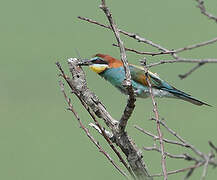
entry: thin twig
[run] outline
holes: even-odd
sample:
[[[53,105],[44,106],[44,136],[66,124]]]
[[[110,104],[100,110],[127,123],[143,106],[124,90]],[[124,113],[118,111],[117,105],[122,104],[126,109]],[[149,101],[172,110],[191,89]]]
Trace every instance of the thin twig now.
[[[153,52],[143,52],[130,48],[126,48],[125,46],[125,50],[128,51],[133,52],[137,54],[144,55],[149,55],[153,56],[160,55],[171,54],[176,53],[172,50],[173,51],[167,51]],[[118,47],[120,47],[116,44],[112,44],[113,46]]]
[[[115,147],[112,143],[110,139],[107,135],[107,134],[103,128],[101,126],[97,120],[95,116],[90,109],[86,104],[85,102],[80,99],[82,104],[88,112],[101,132],[102,135],[108,143],[112,149],[118,157],[120,161],[126,168],[133,178],[134,180],[135,178],[135,177],[130,167],[128,167],[127,163],[125,161],[122,157],[118,150]],[[63,75],[64,79],[66,76],[63,70],[60,65],[59,63],[58,66]],[[66,93],[65,95],[63,84],[60,84],[62,88],[63,94],[64,92],[64,96],[66,99]],[[76,93],[74,94],[79,98]],[[66,78],[65,81],[66,80],[67,80]]]
[[[149,132],[138,126],[134,126],[136,129],[145,134],[153,138],[155,139],[153,140],[159,139],[159,137]],[[188,146],[187,145],[183,143],[181,143],[177,141],[169,140],[165,138],[163,138],[163,141],[167,143],[172,144],[178,145],[184,147]]]
[[[175,53],[179,53],[187,50],[191,50],[196,48],[204,46],[217,42],[217,37],[214,38],[210,40],[206,41],[196,44],[187,46],[183,48],[181,48],[174,50]]]
[[[113,143],[114,136],[112,132],[105,130],[105,128],[103,128],[106,135]],[[102,135],[102,131],[100,129],[97,125],[93,123],[89,123],[89,126],[93,127],[96,131]]]
[[[73,113],[75,117],[78,121],[80,126],[86,134],[87,136],[91,141],[99,150],[99,152],[101,152],[112,164],[124,177],[125,175],[125,178],[129,179],[125,172],[119,167],[109,155],[99,144],[93,137],[89,132],[89,131],[83,124],[80,118],[77,113],[74,109],[72,105],[71,101],[67,96],[64,89],[64,85],[63,85],[62,81],[59,81],[60,88],[68,105],[68,110],[69,110]]]
[[[204,5],[204,1],[202,0],[196,0],[198,4],[198,6],[196,7],[200,8],[201,13],[208,17],[210,19],[215,20],[213,21],[217,22],[217,17],[207,12],[205,6]]]
[[[186,73],[184,74],[180,74],[178,75],[180,79],[183,79],[187,77],[193,72],[205,64],[206,63],[199,63],[191,69]]]
[[[162,168],[164,176],[164,180],[167,180],[168,179],[167,175],[166,164],[165,158],[166,159],[164,148],[163,135],[160,129],[160,122],[159,115],[158,111],[157,104],[155,101],[153,93],[152,86],[150,80],[149,73],[148,75],[148,70],[146,66],[146,60],[144,59],[141,63],[144,67],[145,74],[147,83],[149,88],[149,92],[152,100],[153,107],[153,111],[155,115],[157,128],[158,135],[160,144],[161,154],[161,160]]]
[[[190,50],[204,46],[217,42],[217,37],[216,37],[212,39],[207,41],[202,42],[197,44],[189,45],[185,47],[174,50],[167,51],[155,52],[143,52],[130,48],[126,48],[125,46],[125,50],[128,51],[143,55],[149,55],[154,56],[159,55],[170,54],[179,53],[185,51]],[[118,47],[120,47],[116,44],[112,44],[113,46]]]
[[[210,141],[208,141],[209,144],[211,148],[213,148],[217,154],[217,147]]]
[[[134,33],[127,32],[120,29],[118,29],[119,32],[125,35],[138,41],[138,42],[142,42],[146,44],[151,45],[153,47],[157,48],[159,50],[166,52],[170,51],[169,50],[165,48],[160,45],[153,42],[152,41],[145,38],[141,37],[138,35]],[[105,28],[110,29],[111,29],[111,27],[98,22],[89,18],[78,16],[79,19],[86,21],[93,24],[98,25]],[[179,57],[174,53],[175,54],[171,54],[175,59]]]
[[[203,172],[201,178],[201,180],[205,180],[206,176],[209,163],[209,161],[211,158],[212,154],[210,153],[207,157],[206,161],[204,165]]]
[[[166,156],[171,157],[169,158],[182,159],[190,161],[192,160],[198,162],[198,160],[197,160],[194,158],[193,158],[187,154],[184,154],[176,155],[166,152],[164,152]],[[155,146],[153,147],[143,147],[144,150],[149,151],[156,151],[161,153],[161,150]]]
[[[100,7],[103,11],[107,17],[109,21],[112,31],[113,31],[119,46],[120,47],[121,59],[122,60],[125,73],[125,77],[124,86],[126,87],[128,95],[129,95],[128,101],[123,114],[120,120],[119,124],[119,128],[120,132],[124,132],[128,121],[133,112],[135,105],[136,98],[135,98],[133,89],[131,81],[131,76],[126,54],[123,42],[120,38],[119,30],[118,29],[112,17],[112,15],[105,3],[105,0],[102,0]]]
[[[100,125],[95,116],[90,110],[88,107],[86,108],[89,113],[94,121],[96,125],[99,129],[101,132],[101,134],[104,138],[115,153],[118,157],[120,161],[125,167],[128,171],[133,179],[135,180],[136,178],[132,171],[132,169],[128,166],[126,162],[123,158],[120,153],[113,144],[110,138],[109,137],[108,135],[107,137],[107,133],[104,128]]]
[[[190,178],[191,174],[192,175],[196,168],[191,168],[193,169],[190,169],[187,173],[184,178],[184,180],[188,180],[186,179]],[[194,164],[197,165],[199,163],[197,162]]]
[[[164,60],[160,60],[159,62],[148,64],[147,67],[151,67],[163,64],[170,63],[205,63],[203,64],[208,63],[217,63],[217,59],[191,59],[181,58],[177,58],[179,59],[171,60],[172,59]]]
[[[182,172],[184,172],[191,169],[195,169],[203,165],[204,165],[205,162],[202,162],[195,165],[191,166],[190,166],[186,168],[178,169],[179,170],[170,171],[166,174],[170,175],[175,174]],[[157,177],[164,176],[164,174],[160,173],[159,174],[155,174],[151,176],[153,177]]]
[[[61,72],[61,74],[75,93],[91,116],[95,123],[95,127],[106,140],[110,146],[130,173],[135,180],[134,172],[136,176],[141,178],[141,173],[145,178],[145,179],[149,177],[142,159],[141,155],[131,140],[125,132],[126,125],[135,107],[135,98],[131,82],[131,77],[125,50],[134,52],[138,54],[149,55],[155,56],[156,55],[169,54],[175,59],[171,60],[161,60],[160,62],[154,63],[144,67],[146,74],[149,91],[153,105],[153,110],[155,114],[155,119],[157,127],[158,136],[152,134],[144,130],[144,133],[156,139],[159,139],[160,144],[160,148],[156,147],[147,147],[143,149],[157,151],[161,153],[163,174],[152,175],[154,176],[164,176],[164,179],[167,179],[167,175],[174,174],[180,172],[189,171],[186,177],[190,176],[196,168],[204,165],[204,169],[201,178],[205,180],[208,165],[212,163],[213,167],[217,166],[217,162],[213,160],[211,154],[207,155],[201,152],[168,127],[166,124],[160,121],[157,107],[152,90],[151,81],[150,83],[147,67],[168,63],[184,62],[187,63],[199,63],[195,67],[185,74],[180,76],[180,78],[184,78],[206,63],[217,63],[217,59],[190,59],[180,58],[176,55],[178,53],[203,46],[216,42],[217,38],[211,40],[177,49],[178,50],[169,50],[151,41],[141,37],[134,33],[130,33],[117,28],[113,20],[112,15],[105,3],[105,0],[101,0],[101,5],[100,7],[104,12],[109,20],[110,26],[105,25],[88,18],[78,17],[78,18],[111,30],[113,31],[117,40],[118,44],[117,46],[120,47],[121,59],[124,65],[125,73],[125,85],[129,96],[128,101],[123,114],[119,123],[118,123],[108,114],[103,105],[93,93],[89,97],[87,104],[86,103],[83,92],[72,88],[72,84],[69,77],[65,75],[60,65],[57,65]],[[97,147],[118,170],[122,174],[128,179],[127,175],[116,165],[109,155],[102,148],[90,134],[88,130],[82,123],[78,115],[74,110],[72,106],[71,101],[66,95],[62,81],[60,82],[60,86],[69,107],[69,110],[73,112],[80,125],[86,134]],[[123,42],[121,41],[119,33],[121,33],[138,41],[151,45],[162,52],[141,52],[133,49],[125,48]],[[191,149],[196,154],[202,158],[202,160],[198,160],[187,155],[174,155],[164,151],[164,142],[183,146]],[[197,163],[193,166],[173,171],[167,172],[166,167],[166,162],[165,160],[166,156],[173,158],[193,160]],[[103,127],[99,123],[96,118],[96,116],[102,118],[110,128],[114,137],[116,143],[127,157],[129,163],[132,168],[133,172],[121,156],[118,150],[113,145],[111,138]],[[181,143],[177,141],[172,141],[164,138],[159,125],[162,125],[173,135],[181,141]],[[203,0],[196,0],[201,11],[201,13],[214,20],[217,22],[217,17],[214,16],[206,11]],[[209,141],[210,146],[217,152],[217,148]],[[123,136],[119,136],[121,131]],[[73,76],[73,70],[70,70]]]
[[[193,146],[193,145],[189,143],[185,140],[179,135],[174,131],[165,124],[167,123],[165,123],[161,120],[159,120],[160,124],[162,124],[162,126],[163,126],[173,135],[183,143],[186,145],[185,147],[189,148],[199,156],[203,159],[206,159],[206,155],[204,154]],[[157,120],[155,119],[151,119],[155,121]]]
[[[118,130],[118,121],[112,118],[112,117],[105,108],[105,107],[102,103],[94,93],[90,91],[87,85],[84,72],[83,71],[79,66],[80,62],[75,58],[69,58],[68,61],[69,70],[70,70],[72,78],[68,78],[64,73],[59,63],[57,63],[57,65],[61,73],[61,75],[66,81],[73,92],[76,95],[83,105],[83,103],[87,105],[93,111],[96,116],[104,120],[105,124],[110,128],[115,138],[116,145],[118,145],[122,151],[126,156],[130,166],[132,170],[138,179],[152,180],[148,172],[143,160],[143,157],[140,151],[136,146],[132,139],[126,134],[128,133],[122,133],[120,134]]]

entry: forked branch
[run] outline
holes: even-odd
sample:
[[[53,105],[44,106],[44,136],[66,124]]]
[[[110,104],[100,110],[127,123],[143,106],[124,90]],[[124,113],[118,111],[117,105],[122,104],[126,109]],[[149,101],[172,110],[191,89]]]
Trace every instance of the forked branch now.
[[[105,1],[106,0],[102,0],[100,7],[103,11],[107,17],[109,21],[110,25],[111,28],[114,33],[115,36],[118,43],[118,45],[120,48],[121,60],[122,60],[125,73],[125,80],[123,85],[126,87],[129,97],[123,114],[120,120],[119,124],[119,128],[120,132],[124,132],[127,124],[128,119],[129,119],[132,114],[135,107],[135,103],[136,99],[134,93],[131,81],[131,76],[126,54],[125,49],[123,42],[120,37],[119,31],[112,17],[112,15],[108,7],[106,6]]]
[[[72,78],[69,78],[64,72],[60,65],[58,67],[61,73],[61,75],[67,83],[71,89],[73,93],[77,96],[81,103],[85,108],[87,110],[85,106],[87,105],[94,113],[98,118],[103,119],[106,124],[111,130],[113,134],[115,141],[116,145],[119,146],[119,147],[126,156],[128,162],[130,166],[137,179],[141,180],[146,179],[144,180],[149,180],[153,179],[150,176],[142,159],[142,155],[131,138],[124,132],[125,133],[120,133],[118,123],[119,122],[112,118],[112,117],[107,111],[102,103],[95,94],[88,89],[85,78],[85,75],[83,71],[79,66],[79,62],[76,58],[72,58],[68,60],[68,63]],[[101,128],[101,131],[103,131],[103,128]],[[110,141],[106,141],[109,142],[110,144]]]
[[[153,92],[151,83],[147,67],[146,66],[146,59],[145,59],[141,61],[142,66],[143,65],[145,73],[146,80],[149,88],[149,93],[151,97],[153,106],[153,111],[155,115],[157,128],[158,135],[160,144],[161,160],[162,167],[164,178],[164,180],[167,180],[168,179],[167,175],[166,164],[166,157],[164,149],[164,146],[163,135],[160,128],[160,123],[159,114],[156,101],[155,101]]]

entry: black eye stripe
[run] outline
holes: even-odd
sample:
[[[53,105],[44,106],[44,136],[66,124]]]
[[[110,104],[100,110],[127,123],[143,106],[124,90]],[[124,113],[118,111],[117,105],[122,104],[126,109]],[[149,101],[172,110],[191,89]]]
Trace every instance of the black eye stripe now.
[[[107,62],[99,58],[96,59],[91,62],[98,64],[109,64]]]

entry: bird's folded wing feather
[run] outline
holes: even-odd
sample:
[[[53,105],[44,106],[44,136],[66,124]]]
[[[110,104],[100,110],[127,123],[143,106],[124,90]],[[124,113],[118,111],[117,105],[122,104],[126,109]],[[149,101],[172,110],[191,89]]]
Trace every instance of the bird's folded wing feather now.
[[[190,95],[183,92],[170,85],[165,81],[160,78],[157,74],[153,73],[150,71],[148,71],[148,74],[150,82],[153,88],[169,91],[169,92],[177,94],[184,94],[188,96],[190,96]],[[130,65],[130,68],[132,79],[133,80],[145,86],[148,86],[147,79],[144,69],[142,67],[133,65]]]

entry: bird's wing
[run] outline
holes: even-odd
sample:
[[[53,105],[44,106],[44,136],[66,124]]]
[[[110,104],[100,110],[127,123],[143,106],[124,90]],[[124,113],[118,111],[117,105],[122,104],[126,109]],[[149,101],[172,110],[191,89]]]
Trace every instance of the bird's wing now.
[[[148,71],[149,79],[150,77],[150,82],[153,88],[164,90],[172,93],[179,94],[184,94],[190,96],[190,95],[183,92],[177,89],[169,84],[165,81],[160,78],[156,73],[152,73],[151,71]],[[132,79],[133,80],[145,86],[148,86],[147,79],[146,74],[145,76],[145,72],[143,68],[143,67],[138,66],[134,65],[130,65],[130,68]]]
[[[196,105],[205,105],[210,106],[210,105],[197,99],[186,93],[177,89],[169,84],[165,81],[161,79],[158,75],[149,71],[148,72],[150,82],[153,88],[159,89],[162,90],[169,92],[175,96],[176,97],[192,103]],[[133,65],[130,65],[130,69],[132,80],[136,81],[136,82],[141,84],[145,86],[148,86],[146,75],[144,70],[142,67]]]

